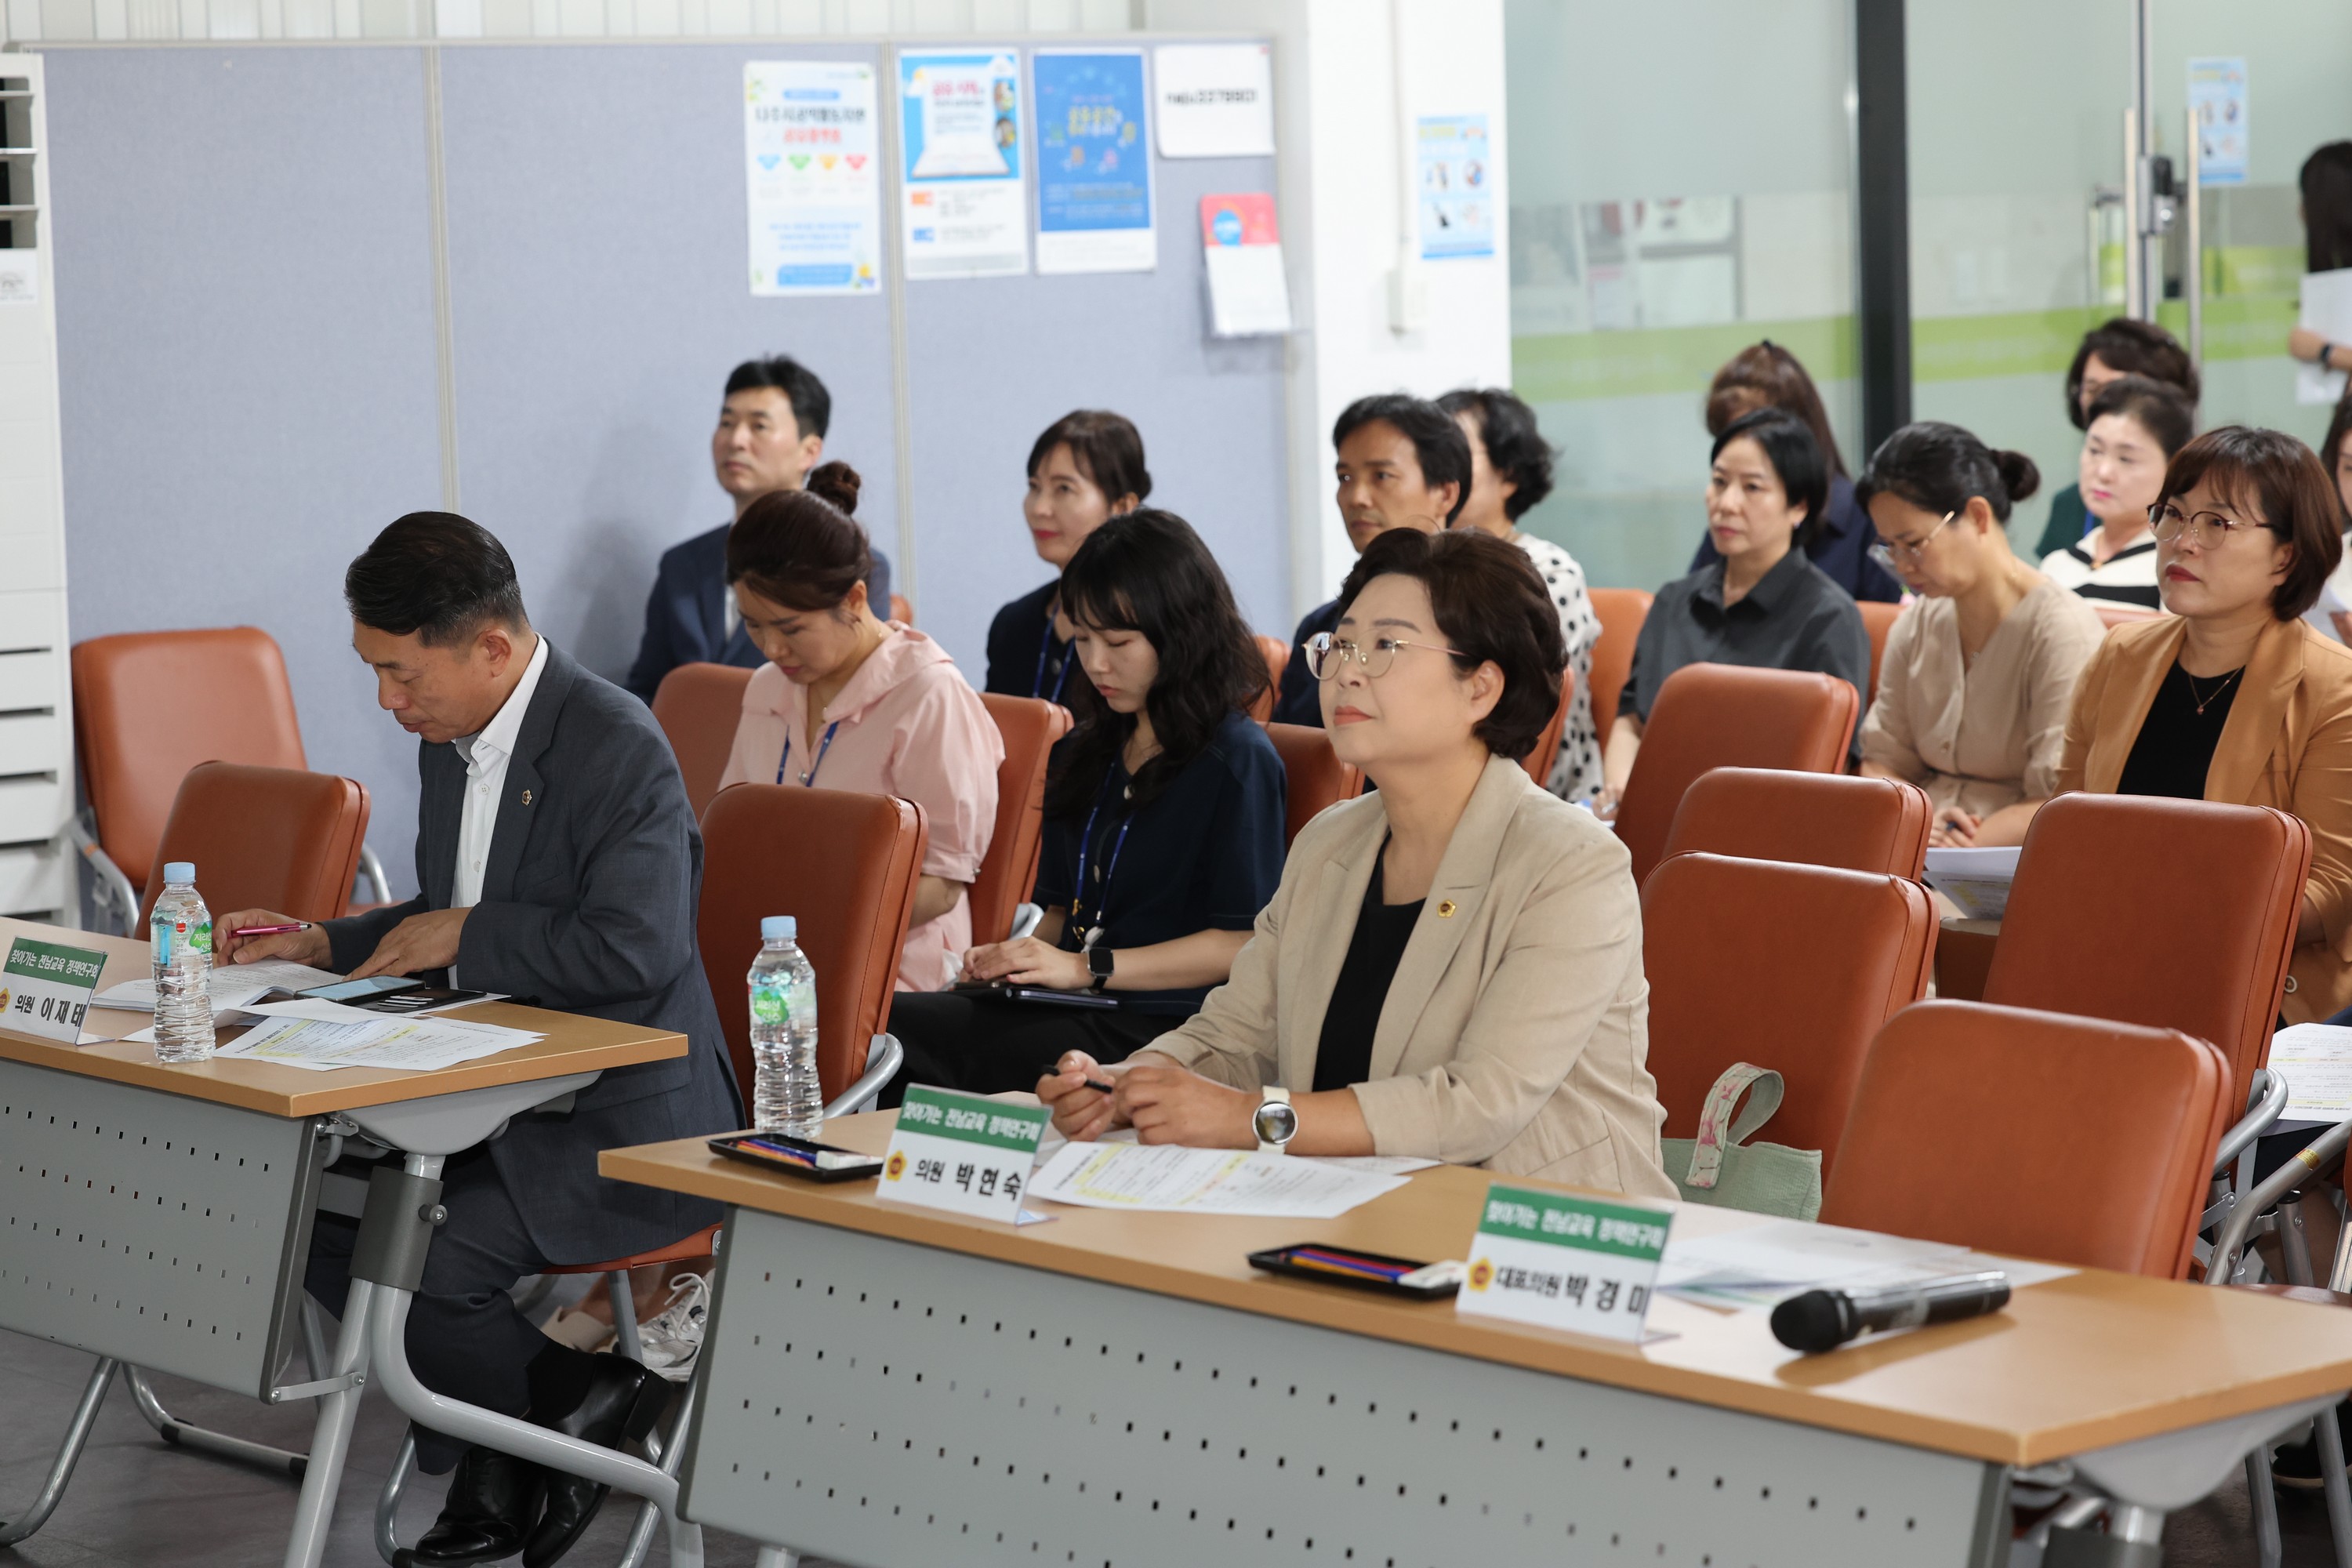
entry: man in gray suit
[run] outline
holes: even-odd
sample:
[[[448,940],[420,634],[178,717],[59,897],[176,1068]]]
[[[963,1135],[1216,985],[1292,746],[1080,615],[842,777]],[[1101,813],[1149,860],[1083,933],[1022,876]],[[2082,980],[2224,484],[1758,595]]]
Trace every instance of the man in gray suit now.
[[[656,1419],[667,1385],[631,1360],[575,1351],[542,1336],[514,1307],[508,1288],[549,1265],[593,1262],[671,1244],[719,1219],[718,1205],[598,1177],[599,1150],[719,1131],[740,1124],[740,1100],[695,938],[703,847],[672,753],[644,704],[584,669],[530,628],[509,553],[487,530],[451,513],[413,513],[389,525],[347,571],[354,649],[377,673],[380,704],[421,742],[417,899],[292,933],[219,944],[225,964],[278,956],[351,973],[410,975],[503,994],[551,1008],[677,1031],[691,1041],[685,1058],[606,1071],[565,1110],[519,1116],[496,1141],[451,1161],[443,1174],[448,1220],[436,1236],[407,1327],[408,1354],[422,1381],[438,1392],[612,1447]],[[429,1473],[457,1468],[442,1516],[407,1557],[420,1566],[494,1562],[522,1550],[528,1568],[554,1562],[593,1518],[603,1489],[419,1429],[418,1462]],[[310,1292],[340,1314],[355,1226],[321,1215],[307,1279]],[[267,910],[220,916],[215,930],[289,922]]]

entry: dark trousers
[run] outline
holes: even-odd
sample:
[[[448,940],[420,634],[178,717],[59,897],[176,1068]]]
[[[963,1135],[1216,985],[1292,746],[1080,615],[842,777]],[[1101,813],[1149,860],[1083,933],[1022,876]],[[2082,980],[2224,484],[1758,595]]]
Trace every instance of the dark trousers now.
[[[515,1308],[509,1288],[551,1262],[538,1249],[487,1151],[478,1149],[452,1159],[444,1172],[443,1203],[449,1216],[435,1234],[406,1325],[405,1344],[411,1365],[425,1386],[438,1394],[509,1415],[522,1416],[530,1406],[526,1368],[539,1352],[553,1343]],[[309,1292],[339,1319],[344,1312],[358,1225],[341,1215],[319,1215],[304,1279]],[[418,1468],[439,1474],[452,1468],[467,1445],[420,1426],[416,1427]]]
[[[1080,1050],[1107,1064],[1120,1061],[1184,1022],[1183,1016],[1015,1001],[972,994],[901,992],[894,999],[887,1027],[905,1047],[906,1064],[880,1098],[884,1108],[897,1107],[907,1085],[915,1084],[982,1093],[1033,1089],[1066,1051]]]

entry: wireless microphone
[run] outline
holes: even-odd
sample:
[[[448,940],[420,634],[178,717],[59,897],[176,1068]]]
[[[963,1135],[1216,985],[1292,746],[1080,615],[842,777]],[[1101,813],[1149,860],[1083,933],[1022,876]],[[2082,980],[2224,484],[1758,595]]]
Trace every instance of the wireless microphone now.
[[[1781,1301],[1771,1310],[1770,1326],[1777,1340],[1787,1347],[1808,1354],[1829,1351],[1865,1332],[1891,1331],[1969,1319],[2000,1310],[2010,1300],[2011,1289],[2005,1274],[1995,1271],[1944,1277],[1885,1289],[1849,1292],[1832,1289],[1813,1289]]]

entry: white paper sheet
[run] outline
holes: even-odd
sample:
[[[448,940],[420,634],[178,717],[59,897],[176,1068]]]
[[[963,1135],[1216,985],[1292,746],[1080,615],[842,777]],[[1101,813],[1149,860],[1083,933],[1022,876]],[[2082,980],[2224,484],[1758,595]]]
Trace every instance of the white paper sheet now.
[[[1323,1163],[1239,1151],[1091,1142],[1066,1144],[1032,1180],[1029,1197],[1078,1205],[1142,1212],[1162,1211],[1331,1219],[1404,1184],[1403,1176],[1337,1168]]]
[[[2352,1118],[2352,1028],[2307,1022],[2274,1033],[2267,1066],[2287,1079],[2290,1098],[2281,1121],[2335,1123]]]
[[[365,1023],[332,1022],[313,1017],[288,1016],[270,1018],[217,1051],[220,1058],[265,1060],[314,1071],[351,1067],[418,1071],[440,1069],[531,1043],[544,1037],[531,1032],[429,1016],[392,1018],[367,1014]]]
[[[1658,1274],[1657,1289],[1706,1304],[1745,1309],[1766,1308],[1803,1290],[1825,1287],[1845,1289],[1875,1289],[1951,1274],[1999,1270],[2007,1275],[2013,1290],[2063,1277],[2074,1270],[2056,1266],[1973,1252],[1962,1247],[1792,1220],[1779,1220],[1730,1232],[1670,1240]]]
[[[2021,848],[2013,847],[1999,848],[1930,848],[1926,852],[1925,879],[1929,886],[1945,894],[1969,919],[1999,919],[2004,911],[2009,890],[2017,870]]]
[[[1402,1156],[1310,1156],[1290,1155],[1283,1157],[1315,1165],[1378,1174],[1400,1176],[1440,1164],[1437,1160]],[[1037,1157],[1040,1171],[1069,1144],[1049,1123],[1040,1142]],[[1125,1126],[1104,1134],[1098,1142],[1108,1144],[1134,1144],[1139,1141],[1134,1128]]]
[[[2328,271],[2305,274],[2301,279],[2298,324],[2321,333],[2322,337],[2336,344],[2352,347],[2352,268],[2339,268]],[[2347,380],[2345,371],[2323,371],[2316,363],[2298,363],[2296,368],[2296,399],[2303,405],[2333,405],[2344,396]],[[2345,356],[2334,355],[2341,364]]]
[[[285,960],[265,959],[247,964],[223,964],[216,967],[210,977],[215,1013],[255,1000],[273,989],[296,992],[334,984],[343,976]],[[94,1005],[153,1012],[155,997],[152,979],[140,979],[121,984],[96,994],[91,1000]]]

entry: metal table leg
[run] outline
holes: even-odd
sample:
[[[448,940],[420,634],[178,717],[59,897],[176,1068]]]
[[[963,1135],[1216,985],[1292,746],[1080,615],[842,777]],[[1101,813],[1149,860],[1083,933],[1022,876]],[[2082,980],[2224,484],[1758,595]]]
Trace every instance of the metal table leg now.
[[[0,1548],[7,1548],[33,1535],[44,1526],[61,1497],[89,1436],[108,1386],[118,1363],[103,1356],[97,1361],[43,1486],[26,1513],[15,1521],[0,1521]]]
[[[121,1372],[140,1413],[168,1444],[246,1463],[300,1479],[304,1477],[309,1457],[178,1420],[163,1406],[142,1369],[125,1363]]]
[[[322,1558],[334,1506],[368,1370],[368,1317],[378,1289],[367,1280],[353,1279],[327,1377],[344,1382],[320,1400],[309,1459],[284,1561],[287,1568],[317,1568]]]

